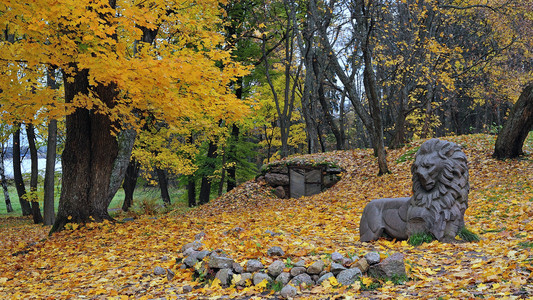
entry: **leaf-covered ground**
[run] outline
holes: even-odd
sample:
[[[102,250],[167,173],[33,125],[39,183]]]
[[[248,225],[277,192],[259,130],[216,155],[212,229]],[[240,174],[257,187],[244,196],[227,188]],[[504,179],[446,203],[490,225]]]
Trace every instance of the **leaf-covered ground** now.
[[[176,213],[156,217],[145,217],[121,224],[95,224],[47,237],[49,228],[28,224],[24,219],[0,218],[0,299],[34,298],[47,299],[210,298],[217,298],[225,295],[234,298],[266,297],[269,293],[258,288],[222,289],[208,282],[196,283],[190,270],[179,270],[180,247],[194,240],[194,234],[204,232],[206,236],[203,241],[207,248],[222,249],[238,262],[260,257],[266,266],[273,260],[265,254],[270,246],[281,246],[292,261],[300,257],[310,262],[335,251],[350,255],[361,255],[373,249],[385,255],[397,252],[405,254],[409,281],[398,285],[388,282],[376,282],[368,289],[360,285],[349,288],[320,286],[300,291],[298,297],[319,299],[330,298],[455,298],[533,298],[533,157],[529,155],[520,160],[497,161],[491,158],[494,136],[476,135],[447,138],[462,145],[469,159],[471,191],[465,219],[470,230],[480,235],[482,241],[475,243],[445,244],[434,242],[413,248],[406,243],[381,240],[370,243],[359,243],[358,223],[365,204],[374,198],[409,196],[411,188],[410,159],[414,150],[422,142],[415,142],[402,149],[388,151],[388,158],[392,174],[380,177],[375,176],[377,168],[370,150],[345,151],[309,156],[308,159],[325,159],[334,161],[346,169],[341,181],[324,193],[310,197],[282,200],[273,198],[269,189],[254,182],[247,182],[231,192],[207,205],[184,214]],[[166,276],[153,276],[154,266],[172,269],[176,275],[170,282]],[[191,293],[183,294],[181,288],[187,284],[196,288]],[[533,152],[531,135],[524,149],[529,153]],[[273,237],[266,230],[282,233]]]

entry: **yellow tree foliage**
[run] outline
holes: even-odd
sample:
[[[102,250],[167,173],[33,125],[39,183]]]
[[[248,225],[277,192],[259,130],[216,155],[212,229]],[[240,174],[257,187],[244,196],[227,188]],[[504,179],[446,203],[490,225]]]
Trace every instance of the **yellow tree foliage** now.
[[[279,115],[276,109],[276,105],[271,87],[265,84],[258,86],[255,95],[257,103],[257,109],[254,110],[255,125],[258,132],[263,137],[259,144],[266,151],[265,156],[266,156],[265,163],[275,159],[281,159],[280,150],[282,145],[281,138],[281,130],[279,124]],[[301,109],[301,98],[298,94],[296,98],[295,108],[291,115],[291,121],[288,140],[288,146],[292,148],[303,149],[307,144],[305,130],[305,125],[302,121],[302,117],[300,113]],[[285,79],[282,75],[273,79],[273,85],[279,95],[284,94],[285,85]],[[280,64],[277,69],[281,70]]]
[[[5,120],[28,119],[45,114],[55,118],[70,113],[77,107],[87,108],[107,115],[113,121],[138,125],[136,118],[148,110],[153,116],[170,124],[200,120],[238,119],[246,113],[246,107],[232,95],[228,88],[231,81],[246,73],[245,69],[231,61],[229,51],[221,50],[222,36],[216,29],[220,22],[219,0],[187,1],[115,1],[49,1],[39,0],[29,2],[2,0],[0,4],[0,25],[11,38],[0,42],[0,104],[2,108],[2,116]],[[78,70],[88,69],[89,86],[114,84],[120,92],[113,105],[104,105],[92,90],[86,95],[79,94],[71,103],[61,104],[53,97],[55,92],[44,86],[43,77],[49,66],[61,69],[71,81]],[[142,39],[146,32],[158,35],[152,44],[144,43]]]

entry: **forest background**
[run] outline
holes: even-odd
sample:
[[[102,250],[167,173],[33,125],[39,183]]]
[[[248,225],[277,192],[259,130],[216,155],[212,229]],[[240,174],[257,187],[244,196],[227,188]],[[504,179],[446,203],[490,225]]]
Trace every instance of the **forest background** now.
[[[377,158],[379,175],[389,173],[385,148],[399,148],[413,139],[479,133],[497,134],[523,87],[532,79],[533,20],[532,3],[525,1],[424,1],[325,1],[313,0],[253,1],[206,1],[175,3],[160,1],[96,1],[86,3],[37,1],[30,3],[0,2],[3,34],[0,38],[0,104],[2,108],[2,161],[12,158],[14,181],[22,213],[42,222],[40,206],[44,204],[44,222],[59,230],[70,222],[110,219],[107,209],[120,186],[124,187],[123,211],[130,208],[138,176],[144,177],[143,185],[158,185],[163,203],[186,202],[189,207],[203,204],[255,176],[260,166],[271,161],[299,154],[372,147]],[[37,160],[37,149],[44,145],[50,162],[45,176],[32,163],[32,170],[25,178],[31,189],[26,193],[19,160],[26,148],[20,141],[21,130],[26,132],[27,149],[33,160]],[[62,180],[52,167],[57,155],[63,165]],[[61,196],[57,217],[53,199],[59,184]],[[171,200],[169,186],[181,196]],[[2,180],[5,191],[10,181]]]

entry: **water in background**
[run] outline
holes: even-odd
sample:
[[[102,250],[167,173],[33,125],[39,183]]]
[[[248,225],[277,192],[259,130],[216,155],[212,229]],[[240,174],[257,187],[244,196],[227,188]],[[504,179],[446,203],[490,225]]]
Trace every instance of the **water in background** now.
[[[4,159],[5,175],[7,180],[8,179],[13,179],[13,162],[11,158],[7,159]],[[22,172],[23,173],[30,173],[31,171],[31,161],[29,158],[22,160],[21,166]],[[38,166],[40,173],[44,174],[45,169],[46,165],[46,159],[44,158],[38,158]],[[55,171],[61,171],[61,163],[60,161],[56,161],[55,167]]]

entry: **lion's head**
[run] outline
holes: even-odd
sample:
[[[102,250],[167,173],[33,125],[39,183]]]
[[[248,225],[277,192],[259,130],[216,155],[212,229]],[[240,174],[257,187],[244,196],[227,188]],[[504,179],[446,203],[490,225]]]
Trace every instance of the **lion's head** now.
[[[464,223],[464,213],[468,206],[469,179],[467,159],[460,146],[452,142],[436,139],[432,139],[423,143],[417,153],[411,170],[413,177],[413,196],[410,201],[410,206],[415,218],[423,218],[430,232],[434,234],[439,240],[445,233],[445,227],[451,222],[460,228]]]

